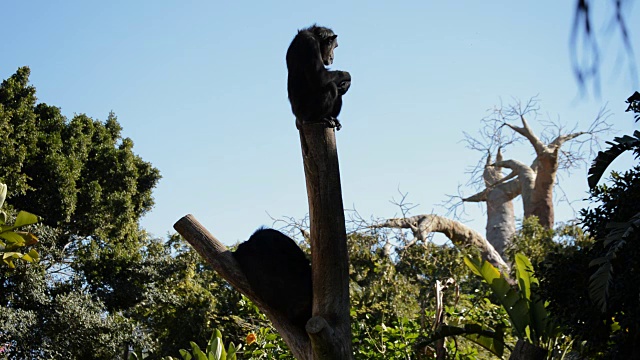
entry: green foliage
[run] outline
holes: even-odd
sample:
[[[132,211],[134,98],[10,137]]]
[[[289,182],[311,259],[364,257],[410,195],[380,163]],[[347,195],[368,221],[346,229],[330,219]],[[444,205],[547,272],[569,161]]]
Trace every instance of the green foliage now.
[[[242,353],[242,358],[251,359],[280,359],[293,360],[295,359],[279,334],[270,325],[266,324],[266,325],[252,330],[247,336],[246,341],[246,345]]]
[[[194,342],[190,342],[191,347],[191,351],[181,349],[180,352],[182,359],[187,360],[236,360],[237,356],[236,357],[237,352],[241,349],[242,345],[235,346],[233,343],[229,343],[228,348],[225,350],[222,339],[222,335],[219,330],[215,329],[212,334],[207,344],[205,351],[201,350],[199,346]],[[172,360],[175,358],[167,357],[166,360]]]
[[[621,223],[611,223],[607,224],[607,228],[611,230],[602,243],[606,251],[604,255],[593,260],[589,263],[590,268],[596,266],[597,270],[590,276],[589,291],[590,297],[603,313],[607,311],[607,307],[609,293],[609,289],[613,286],[614,280],[613,265],[620,251],[624,248],[628,241],[639,238],[637,234],[640,227],[640,213],[636,213],[629,221]]]
[[[12,225],[6,225],[7,215],[4,211],[0,210],[0,253],[3,263],[10,268],[15,268],[14,260],[20,260],[28,262],[39,261],[39,253],[34,249],[29,250],[27,254],[18,251],[20,248],[32,245],[37,242],[37,237],[30,232],[22,231],[14,231],[24,227],[35,224],[39,221],[38,217],[30,213],[24,211],[20,211]],[[3,206],[7,188],[5,184],[0,183],[0,208]]]
[[[534,264],[540,263],[550,251],[556,250],[561,245],[554,241],[556,234],[556,230],[546,228],[540,224],[537,216],[531,216],[524,219],[520,229],[515,235],[511,242],[505,249],[505,255],[512,263],[519,252],[524,255]]]
[[[39,221],[37,216],[24,211],[19,212],[13,224],[7,225],[8,217],[7,213],[1,210],[6,199],[7,193],[7,185],[0,182],[0,255],[4,264],[10,268],[15,268],[14,260],[20,260],[28,262],[39,261],[39,253],[34,248],[25,254],[19,251],[20,248],[32,245],[37,242],[37,237],[28,232],[22,231],[14,231],[24,227],[35,224]]]
[[[59,108],[42,103],[36,105],[35,88],[28,85],[29,69],[23,66],[0,86],[0,141],[3,145],[0,151],[0,167],[4,172],[0,177],[10,188],[9,198],[14,207],[28,211],[44,214],[45,224],[63,229],[66,236],[59,240],[59,247],[67,245],[68,235],[98,238],[111,241],[122,240],[137,234],[139,218],[153,206],[151,191],[160,178],[159,171],[132,152],[133,142],[121,136],[121,128],[114,114],[110,114],[104,123],[79,113],[69,121],[62,115]]]
[[[599,153],[590,170],[590,199],[595,206],[580,211],[583,227],[595,240],[592,244],[582,247],[566,247],[559,253],[551,253],[543,263],[542,269],[545,297],[550,303],[549,307],[566,332],[580,341],[580,349],[585,356],[624,359],[633,357],[640,335],[640,265],[640,234],[638,230],[640,209],[640,165],[620,174],[613,171],[609,182],[595,186],[612,160],[624,151],[632,150],[638,156],[640,149],[639,135],[636,131],[633,137],[627,136],[615,139],[607,151]],[[626,101],[630,104],[628,110],[639,114],[640,96],[637,92]]]
[[[376,237],[359,234],[351,234],[348,240],[350,259],[350,287],[351,303],[356,313],[356,318],[363,320],[370,326],[378,325],[390,318],[394,319],[414,316],[420,311],[419,300],[419,289],[398,267],[389,256],[385,255],[383,250],[379,245]]]
[[[0,344],[9,343],[8,358],[15,359],[59,358],[64,359],[117,359],[124,352],[125,344],[141,347],[149,347],[152,341],[137,330],[138,326],[133,320],[118,313],[109,313],[103,303],[80,289],[76,289],[71,282],[51,282],[51,276],[63,276],[68,269],[54,260],[57,254],[53,251],[58,234],[57,230],[42,224],[34,226],[32,231],[40,240],[39,244],[42,251],[41,261],[27,266],[18,263],[13,271],[0,271],[0,283],[2,287],[0,294],[0,322],[2,326],[0,333]]]
[[[607,150],[598,152],[589,170],[588,183],[590,188],[594,189],[608,167],[618,156],[627,151],[633,151],[636,158],[640,157],[640,131],[634,131],[633,136],[625,135],[621,137],[614,137],[613,142],[607,141],[606,143],[611,146]],[[629,105],[625,112],[631,111],[635,113],[635,121],[640,121],[640,93],[636,91],[634,94],[629,97],[626,101]]]
[[[553,325],[548,316],[544,303],[538,294],[539,281],[534,275],[533,267],[528,258],[521,254],[516,254],[514,263],[516,288],[513,287],[502,273],[487,261],[481,262],[470,257],[464,257],[465,263],[472,272],[483,279],[490,287],[495,298],[508,315],[513,330],[517,337],[539,347],[547,347],[550,352],[555,344],[552,340],[556,335],[558,331]],[[478,344],[498,357],[503,357],[505,345],[505,335],[503,326],[492,327],[475,323],[467,323],[461,326],[447,325],[441,325],[433,335],[424,342],[430,343],[448,336],[462,336]]]
[[[453,278],[460,287],[461,293],[459,298],[450,290],[445,297],[446,316],[450,322],[459,323],[465,319],[482,319],[492,326],[499,327],[508,325],[504,311],[478,295],[480,280],[474,277],[469,277],[459,250],[454,247],[436,245],[430,242],[420,242],[408,247],[398,248],[395,254],[386,254],[384,246],[393,234],[384,233],[372,235],[351,234],[348,239],[350,257],[352,341],[356,359],[400,359],[431,358],[435,351],[425,344],[416,346],[418,337],[428,337],[433,334],[433,324],[435,317],[435,285],[437,280]],[[472,359],[479,354],[489,356],[484,350],[479,350],[468,341],[456,341],[452,339],[445,344],[455,359]]]
[[[421,333],[419,322],[405,318],[401,318],[390,322],[387,326],[384,322],[371,327],[364,322],[352,323],[352,329],[354,350],[356,359],[413,359],[413,355],[415,342]]]
[[[481,346],[493,354],[499,357],[503,357],[505,344],[504,338],[505,336],[503,329],[499,328],[495,330],[476,324],[465,324],[462,326],[442,325],[436,330],[431,338],[427,339],[424,343],[431,343],[446,337],[463,336],[473,342]]]
[[[0,173],[0,182],[8,184],[7,202],[15,208],[43,215],[43,223],[30,226],[29,231],[39,239],[40,261],[25,268],[22,262],[14,262],[15,269],[0,268],[0,344],[10,344],[4,354],[9,358],[118,359],[128,347],[155,350],[156,346],[136,311],[153,285],[168,275],[172,256],[164,257],[165,266],[157,266],[150,252],[155,250],[153,242],[138,226],[139,219],[153,204],[151,192],[159,178],[159,171],[133,153],[131,140],[120,136],[121,127],[112,113],[104,123],[81,114],[67,120],[57,107],[36,103],[35,88],[28,84],[29,69],[24,66],[0,85]],[[26,213],[18,214],[13,225],[9,226],[4,216],[2,226],[3,259],[9,261],[17,256],[25,260],[37,258],[35,252],[19,255],[12,246],[25,245],[36,239],[14,230],[35,221],[35,217]]]

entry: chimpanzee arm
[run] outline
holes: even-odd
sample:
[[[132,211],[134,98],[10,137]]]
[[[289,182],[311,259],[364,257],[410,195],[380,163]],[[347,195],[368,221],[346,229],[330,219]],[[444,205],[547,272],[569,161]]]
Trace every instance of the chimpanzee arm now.
[[[339,95],[344,95],[348,90],[350,86],[351,82],[351,77],[349,72],[343,71],[329,71],[330,77],[332,78],[332,82],[336,84]]]

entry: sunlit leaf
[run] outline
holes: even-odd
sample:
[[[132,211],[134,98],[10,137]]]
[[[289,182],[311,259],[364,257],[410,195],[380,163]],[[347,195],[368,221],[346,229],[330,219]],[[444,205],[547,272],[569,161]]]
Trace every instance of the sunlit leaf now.
[[[33,234],[28,232],[16,231],[15,233],[21,236],[24,240],[24,246],[29,246],[34,244],[38,242],[38,238]]]
[[[186,350],[184,349],[180,349],[179,351],[183,359],[184,360],[191,360],[192,358],[191,354]]]
[[[428,344],[446,337],[455,336],[463,336],[483,347],[498,357],[502,357],[504,350],[504,334],[500,331],[495,331],[481,326],[477,324],[466,324],[462,327],[447,325],[442,325],[438,327],[433,336],[421,343],[424,344]]]
[[[17,216],[15,221],[13,225],[14,228],[18,228],[24,226],[31,225],[36,223],[39,221],[37,216],[28,212],[24,211],[20,211]]]
[[[16,233],[11,231],[7,231],[0,233],[0,238],[2,238],[6,240],[8,245],[24,246],[26,242],[25,241],[23,237]]]

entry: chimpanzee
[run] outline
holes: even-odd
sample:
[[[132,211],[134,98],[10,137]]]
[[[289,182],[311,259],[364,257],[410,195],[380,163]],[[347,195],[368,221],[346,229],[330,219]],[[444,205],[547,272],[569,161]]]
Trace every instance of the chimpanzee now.
[[[295,241],[277,230],[265,228],[260,228],[246,241],[240,244],[233,254],[238,262],[252,289],[262,300],[291,320],[293,324],[302,328],[311,317],[312,311],[312,277],[310,263]]]
[[[296,125],[299,130],[301,124],[309,123],[326,122],[328,126],[340,130],[341,125],[337,118],[341,110],[342,104],[342,97],[349,89],[351,82],[351,75],[345,71],[332,71],[325,68],[333,63],[334,55],[334,49],[338,46],[336,34],[329,28],[314,25],[298,32],[288,49],[286,57],[288,72],[288,95],[293,112],[296,117]]]

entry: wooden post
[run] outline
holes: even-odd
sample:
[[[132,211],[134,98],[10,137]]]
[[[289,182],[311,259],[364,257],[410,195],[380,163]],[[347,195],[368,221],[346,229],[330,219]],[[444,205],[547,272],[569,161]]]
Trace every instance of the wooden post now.
[[[325,124],[313,124],[305,124],[300,127],[300,136],[309,205],[313,292],[313,317],[307,324],[306,329],[310,336],[313,356],[314,360],[320,359],[343,360],[352,359],[351,342],[349,289],[349,270],[344,211],[342,199],[340,177],[334,128],[327,128]]]

